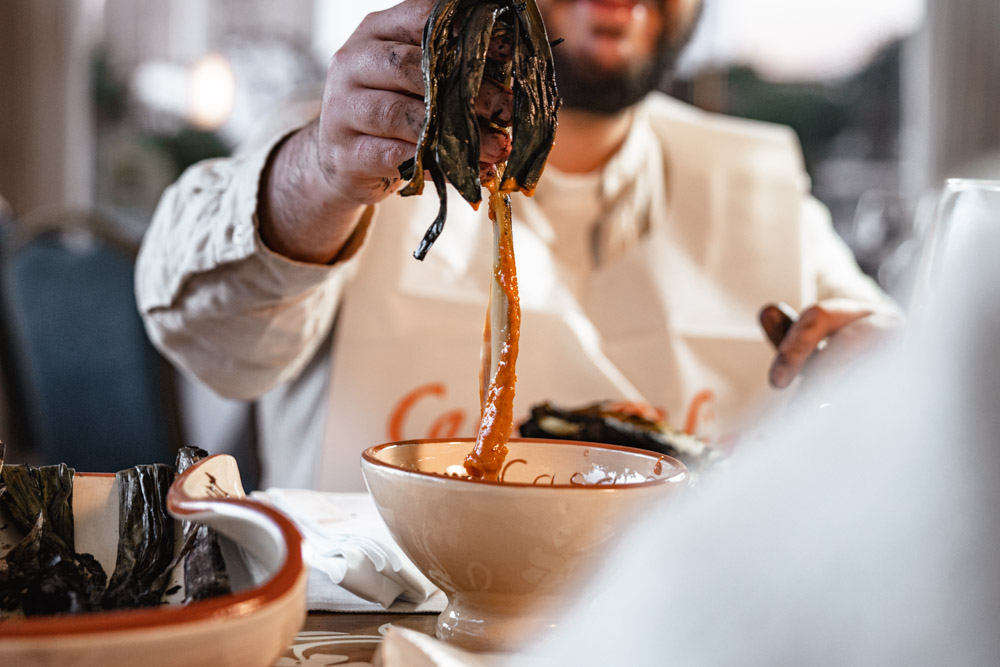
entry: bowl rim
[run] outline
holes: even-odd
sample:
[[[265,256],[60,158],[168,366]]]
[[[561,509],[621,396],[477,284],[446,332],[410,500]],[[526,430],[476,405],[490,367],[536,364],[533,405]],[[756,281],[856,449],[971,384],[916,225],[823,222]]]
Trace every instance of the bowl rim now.
[[[502,482],[462,477],[453,477],[439,473],[420,471],[392,464],[379,460],[376,456],[380,451],[393,447],[411,446],[423,444],[433,444],[460,443],[470,447],[477,439],[469,437],[457,438],[424,438],[389,442],[369,447],[362,454],[362,462],[374,466],[417,476],[425,479],[442,480],[492,486],[502,488],[543,488],[572,489],[582,491],[606,491],[617,488],[642,488],[683,482],[690,479],[690,472],[686,465],[676,458],[648,450],[625,446],[586,441],[522,437],[510,438],[508,442],[521,443],[529,442],[565,446],[581,446],[632,453],[666,462],[673,466],[676,470],[674,474],[660,478],[639,482],[614,485],[561,483],[557,484],[538,484],[523,482]],[[503,471],[512,463],[521,459],[506,460]]]
[[[133,609],[121,609],[74,614],[50,615],[4,620],[0,621],[0,642],[68,635],[113,634],[167,628],[228,618],[243,617],[280,600],[294,591],[297,580],[305,576],[301,545],[301,535],[289,519],[279,512],[258,501],[247,498],[194,498],[173,492],[185,476],[192,475],[203,465],[225,454],[218,454],[201,459],[175,478],[167,498],[168,511],[179,521],[185,516],[221,505],[232,505],[262,514],[278,528],[287,547],[285,561],[276,573],[263,584],[240,592],[217,596],[194,602]],[[115,473],[75,473],[85,477],[109,477]]]

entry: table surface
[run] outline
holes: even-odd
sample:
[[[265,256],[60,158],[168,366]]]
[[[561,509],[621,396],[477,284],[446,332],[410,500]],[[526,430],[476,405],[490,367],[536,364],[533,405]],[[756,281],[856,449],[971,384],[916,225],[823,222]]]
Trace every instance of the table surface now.
[[[333,664],[348,663],[355,667],[371,664],[373,655],[384,633],[390,625],[419,631],[434,636],[438,613],[409,614],[389,613],[362,613],[310,612],[295,641],[275,663],[275,667],[295,667],[310,664]]]

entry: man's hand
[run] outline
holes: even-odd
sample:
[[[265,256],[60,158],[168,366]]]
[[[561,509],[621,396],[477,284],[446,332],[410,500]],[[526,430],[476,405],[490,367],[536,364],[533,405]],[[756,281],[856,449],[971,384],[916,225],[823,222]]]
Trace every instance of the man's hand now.
[[[846,299],[832,299],[819,302],[805,309],[798,317],[784,304],[770,304],[761,310],[760,319],[763,328],[778,349],[769,371],[769,383],[776,388],[787,388],[807,367],[809,377],[829,377],[846,364],[884,343],[900,330],[903,320],[901,314],[888,309],[876,311],[869,305]]]
[[[290,137],[277,152],[265,174],[266,194],[261,205],[261,235],[271,248],[296,259],[318,262],[330,261],[348,239],[364,207],[379,202],[400,186],[399,165],[414,155],[425,115],[421,41],[423,29],[434,0],[408,0],[387,10],[369,14],[330,61],[319,119]],[[512,93],[488,81],[484,83],[476,104],[480,115],[505,125],[511,121]],[[505,160],[510,152],[510,139],[501,132],[483,132],[480,157],[484,166]]]

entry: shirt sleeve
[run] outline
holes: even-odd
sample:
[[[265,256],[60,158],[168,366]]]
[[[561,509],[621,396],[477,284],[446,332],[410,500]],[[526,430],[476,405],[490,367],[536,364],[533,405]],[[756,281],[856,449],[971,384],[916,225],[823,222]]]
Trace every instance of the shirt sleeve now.
[[[858,265],[850,248],[833,227],[829,212],[824,205],[814,198],[808,197],[803,205],[804,224],[803,229],[804,254],[812,259],[814,286],[817,301],[838,298],[845,298],[869,304],[875,309],[880,311],[901,312],[898,306],[872,278],[864,273]]]
[[[202,162],[188,169],[163,195],[144,238],[137,262],[135,283],[138,306],[152,343],[181,370],[194,376],[223,396],[248,400],[295,376],[311,357],[328,332],[346,284],[354,272],[357,250],[365,239],[374,209],[368,208],[340,257],[330,266],[293,261],[268,249],[258,235],[256,213],[260,178],[269,155],[286,136],[311,118],[301,110],[285,115],[283,127],[230,158]]]

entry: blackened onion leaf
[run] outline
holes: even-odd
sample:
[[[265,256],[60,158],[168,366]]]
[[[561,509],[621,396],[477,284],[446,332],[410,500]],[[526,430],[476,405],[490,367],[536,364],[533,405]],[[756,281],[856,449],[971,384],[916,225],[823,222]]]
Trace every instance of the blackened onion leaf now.
[[[116,474],[119,497],[119,538],[115,570],[109,583],[100,563],[90,554],[74,553],[74,530],[72,510],[73,470],[64,465],[35,468],[22,465],[6,465],[0,468],[0,509],[24,536],[0,558],[0,615],[73,613],[160,604],[174,569],[183,558],[187,602],[230,592],[230,583],[216,533],[206,526],[184,523],[184,544],[175,556],[174,521],[166,512],[166,495],[175,473],[169,465],[140,465]],[[197,448],[182,448],[177,455],[177,470],[182,471],[208,454]]]
[[[89,554],[74,553],[74,529],[72,511],[73,470],[64,465],[46,466],[38,468],[21,465],[5,465],[0,476],[0,504],[5,514],[24,535],[0,560],[0,614],[21,613],[27,615],[82,612],[99,609],[106,582],[106,576],[99,563]]]
[[[115,569],[110,579],[104,601],[105,608],[136,607],[159,604],[168,583],[168,576],[174,556],[174,521],[167,512],[165,500],[168,489],[174,478],[173,467],[161,464],[153,464],[133,467],[116,473],[119,495],[119,541]]]
[[[513,97],[512,147],[510,157],[500,177],[500,189],[505,192],[521,191],[532,195],[554,140],[559,102],[555,81],[550,43],[534,0],[438,0],[426,22],[422,42],[422,66],[425,88],[425,119],[414,158],[400,166],[400,175],[410,182],[399,191],[402,196],[419,195],[423,190],[425,170],[432,176],[440,203],[439,211],[413,256],[422,260],[443,229],[447,210],[445,180],[451,183],[469,203],[477,206],[482,199],[479,158],[483,121],[476,116],[475,101],[484,76],[501,79],[498,84],[512,87]],[[489,49],[491,38],[498,35],[510,40],[509,53],[502,54],[512,62],[501,62]]]
[[[44,525],[39,539],[44,548],[55,553],[73,553],[74,529],[72,510],[72,492],[74,471],[65,464],[37,467],[23,465],[6,465],[2,473],[4,492],[0,501],[19,530],[26,533],[32,530],[40,516]]]
[[[517,12],[517,45],[513,52],[514,63],[512,148],[501,182],[501,190],[507,192],[521,191],[528,195],[532,195],[543,170],[554,140],[557,123],[557,112],[560,102],[556,88],[551,48],[540,14],[534,0],[517,6],[524,8]]]
[[[185,602],[204,599],[231,592],[231,583],[219,542],[218,532],[206,525],[192,522],[183,522],[184,545],[182,549],[184,573]],[[178,473],[182,473],[191,465],[209,455],[206,451],[198,448],[187,447],[179,449],[176,466]]]
[[[595,403],[572,409],[561,408],[547,402],[532,406],[530,418],[520,424],[519,430],[521,437],[555,439],[605,443],[642,449],[670,456],[679,460],[693,470],[720,463],[724,458],[722,453],[691,435],[671,428],[663,422],[655,421],[606,403]]]

